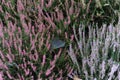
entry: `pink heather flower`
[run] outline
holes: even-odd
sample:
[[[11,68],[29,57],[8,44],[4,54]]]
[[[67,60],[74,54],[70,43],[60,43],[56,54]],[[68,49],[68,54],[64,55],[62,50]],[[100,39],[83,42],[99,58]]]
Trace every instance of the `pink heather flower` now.
[[[33,55],[31,53],[29,56],[30,60],[34,59],[33,58]],[[29,63],[30,63],[30,62],[29,61]]]
[[[48,69],[45,74],[46,74],[47,77],[51,72],[51,71],[52,70]]]
[[[50,61],[51,68],[47,70],[49,71],[46,72],[46,74],[50,71],[55,67],[55,63],[58,57],[59,57],[62,50],[63,49],[60,49],[57,55],[54,56],[54,60],[52,61]]]
[[[48,33],[47,42],[46,40],[46,45],[50,44],[49,43],[50,37],[50,33]]]
[[[11,47],[12,43],[11,45],[12,41],[13,33],[11,30],[11,27],[8,27],[7,31],[9,35],[9,40],[7,41]],[[11,26],[9,23],[7,24],[10,26]]]
[[[65,38],[68,39],[68,35],[66,31],[65,34]]]
[[[56,65],[52,65],[52,67],[48,69],[47,68],[46,75],[47,77],[52,71],[55,66]]]
[[[2,45],[4,49],[5,46],[5,38],[3,36],[2,41]]]
[[[25,80],[25,79],[22,74],[21,79],[21,80]]]
[[[48,37],[46,42],[46,46],[49,51],[50,46],[49,42],[50,38],[50,34],[48,32]]]
[[[12,22],[7,23],[11,26],[8,28],[12,28],[10,29],[12,33],[13,35],[13,33],[16,29],[15,23],[14,25]]]
[[[56,65],[52,65],[50,69],[52,71],[55,66]]]
[[[41,8],[45,7],[44,6],[44,0],[41,0],[40,4],[41,2]]]
[[[6,20],[10,17],[12,16],[7,12],[5,14],[5,20]],[[9,25],[9,21],[8,24]],[[11,26],[7,26],[9,27]]]
[[[32,38],[32,34],[31,33],[29,34],[30,38],[30,43],[32,43],[33,39]]]
[[[0,80],[4,80],[3,77],[2,73],[0,71]]]
[[[62,79],[61,75],[60,77],[55,80],[62,80]]]
[[[46,55],[43,55],[43,59],[41,65],[44,66],[46,59]]]
[[[44,39],[41,37],[41,39],[39,39],[40,44],[39,42],[39,47],[41,50],[41,47],[43,44]],[[42,35],[43,35],[43,34],[42,33]]]
[[[3,61],[5,61],[5,57],[1,51],[0,49],[0,55]]]
[[[22,52],[21,47],[19,44],[18,48],[19,54],[23,54],[20,52]]]
[[[57,59],[59,57],[62,51],[61,47],[57,55]]]
[[[70,16],[68,16],[67,19],[68,20],[64,22],[64,25],[69,25],[71,21]]]
[[[28,22],[28,27],[29,31],[30,31],[32,27],[31,22],[32,21]]]
[[[24,57],[23,59],[24,65],[23,63],[25,69],[26,67],[27,69],[27,65]]]
[[[11,6],[10,1],[9,1],[5,3],[7,7],[10,7]]]
[[[32,51],[35,47],[35,40],[33,40],[32,42],[31,40],[31,45],[32,45],[31,49]]]
[[[61,30],[57,30],[57,33],[60,34],[63,32]]]
[[[22,26],[24,29],[27,35],[30,33],[28,32],[30,32],[28,27],[30,26],[27,26],[27,25],[24,20],[25,20],[26,16],[24,14],[20,14],[20,18],[22,25]]]
[[[47,14],[49,13],[46,13],[47,17],[45,15],[44,17],[47,22],[51,25],[52,25],[53,29],[57,28],[56,27],[55,23],[53,21],[49,15]]]
[[[50,44],[48,44],[47,47],[48,51],[50,48]]]
[[[74,35],[71,35],[71,37],[70,41],[73,41],[74,37]]]
[[[43,15],[42,10],[39,5],[38,7],[37,5],[38,11],[38,17],[41,22],[43,18],[42,19]]]
[[[10,78],[8,79],[13,79],[10,73],[7,71],[7,76]]]
[[[20,79],[21,78],[20,74],[17,73],[17,75],[19,78]]]
[[[2,3],[5,3],[5,0],[2,0]]]
[[[63,71],[61,70],[59,71],[60,77],[55,80],[62,80],[62,75]]]
[[[24,7],[21,1],[22,0],[18,0],[17,3],[17,10],[18,12],[24,10]]]
[[[30,72],[30,70],[28,69],[24,69],[26,77]]]
[[[46,4],[46,7],[50,7],[52,4],[53,0],[49,0],[48,4]]]
[[[0,69],[4,68],[4,65],[2,61],[1,60],[0,58]]]
[[[49,77],[49,80],[54,80],[54,76],[56,75],[51,75],[53,76]]]
[[[56,59],[52,60],[54,61],[50,61],[50,65],[53,66],[51,65],[55,65]]]
[[[3,34],[3,25],[4,24],[0,23],[0,36],[2,39],[4,35]]]
[[[43,30],[43,23],[39,25],[39,30],[37,31],[42,32]]]
[[[33,63],[30,63],[31,66],[34,72],[36,70],[36,66],[33,65]]]
[[[25,49],[22,51],[22,55],[25,55],[26,53]]]
[[[73,68],[70,68],[69,74],[71,74],[73,72]]]
[[[34,25],[33,27],[32,25],[32,34],[35,35]]]
[[[21,34],[22,32],[20,27],[18,27],[18,33]]]
[[[1,5],[0,6],[0,12],[3,12]]]
[[[43,74],[42,70],[41,70],[38,75],[38,80],[42,80],[41,77],[42,72]]]
[[[74,13],[73,8],[73,7],[72,5],[69,9],[69,14],[72,15]]]
[[[19,78],[19,80],[25,80],[24,77],[19,74],[17,74]]]
[[[33,58],[36,62],[38,59],[38,54],[39,53],[35,52]]]
[[[62,10],[61,12],[60,10],[58,13],[57,11],[58,17],[58,21],[63,20],[64,19],[63,14]]]
[[[17,42],[16,38],[13,38],[13,44],[15,48],[16,51],[18,47],[17,46]]]
[[[20,64],[19,66],[24,69],[24,64]]]
[[[11,54],[7,54],[6,57],[8,58],[9,62],[12,62],[13,61],[11,56],[9,55]]]
[[[22,22],[22,24],[27,35],[30,33],[28,32],[30,32],[26,23]]]

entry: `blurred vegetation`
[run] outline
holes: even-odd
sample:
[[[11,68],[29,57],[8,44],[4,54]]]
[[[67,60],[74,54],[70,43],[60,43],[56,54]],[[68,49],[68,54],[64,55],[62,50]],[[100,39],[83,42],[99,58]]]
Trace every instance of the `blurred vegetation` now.
[[[94,27],[98,26],[100,28],[105,24],[109,25],[112,24],[115,26],[117,23],[118,25],[120,6],[120,0],[53,0],[52,4],[50,7],[46,7],[46,4],[50,1],[48,0],[44,0],[45,3],[42,9],[43,15],[47,17],[48,16],[54,19],[53,20],[53,21],[57,27],[56,28],[54,31],[51,27],[50,29],[45,31],[44,33],[44,37],[47,41],[47,37],[49,37],[45,34],[50,34],[51,37],[49,42],[51,42],[54,38],[58,37],[62,41],[58,41],[64,43],[64,47],[61,49],[63,49],[62,54],[59,58],[56,63],[56,67],[57,67],[54,71],[55,73],[53,74],[57,74],[62,68],[67,69],[64,67],[68,64],[74,68],[77,66],[72,66],[72,61],[68,57],[67,52],[69,44],[70,42],[71,44],[70,38],[72,34],[73,36],[73,26],[78,26],[81,24],[85,25],[86,35],[88,35],[88,26],[90,25]],[[28,44],[30,39],[29,38],[25,33],[23,30],[22,24],[20,20],[20,14],[23,14],[26,16],[25,21],[26,25],[27,24],[31,21],[31,25],[34,26],[36,26],[36,23],[39,24],[38,13],[38,9],[36,6],[40,3],[39,1],[41,0],[32,0],[28,3],[24,4],[25,10],[24,10],[20,13],[17,10],[17,0],[12,0],[10,1],[11,7],[9,7],[3,3],[1,1],[0,4],[3,11],[4,12],[0,11],[0,20],[3,24],[3,25],[7,27],[8,26],[8,22],[13,22],[11,23],[16,24],[16,26],[21,28],[23,32],[22,35],[22,41],[24,45],[22,45],[23,50],[24,49],[27,47],[28,49],[25,51],[29,52],[31,45],[32,44]],[[39,47],[37,44],[40,42],[36,42],[36,49],[37,47],[38,52],[43,53],[42,56],[40,54],[39,58],[43,56],[43,54],[47,54],[47,65],[43,69],[39,69],[38,63],[41,63],[41,59],[39,59],[39,61],[34,64],[37,65],[38,71],[42,70],[45,71],[50,65],[49,63],[53,58],[56,53],[58,53],[59,50],[57,49],[53,51],[51,51],[47,50],[45,44],[42,45],[42,49],[39,49]],[[63,20],[56,20],[53,16],[52,17],[53,13],[57,15],[57,10],[64,12],[63,13]],[[50,23],[43,18],[41,22],[46,26]],[[24,59],[19,57],[16,57],[17,60],[15,62],[19,64],[19,63]],[[10,65],[7,65],[11,67],[10,70],[12,74],[15,72],[13,69],[12,65],[16,65],[14,64]],[[5,17],[7,12],[8,14],[9,12],[10,16],[6,21]],[[0,48],[6,53],[8,52],[7,49],[3,49],[3,47]],[[69,11],[72,7],[73,9],[73,13],[69,13]],[[70,22],[71,23],[65,24],[65,22],[69,21],[69,18],[67,18],[70,17]],[[5,33],[5,37],[7,38],[9,37],[8,33]],[[35,32],[37,33],[38,28],[39,27],[35,27]],[[65,31],[67,35],[68,33],[68,38],[65,38]],[[18,51],[13,50],[14,48],[11,50],[16,53],[18,53]],[[67,74],[67,72],[66,70],[62,73]],[[60,29],[61,33],[56,32]],[[8,2],[10,0],[5,0],[5,2]],[[61,45],[57,44],[58,48],[60,48],[59,46]],[[76,27],[76,29],[77,31],[79,27]],[[39,72],[36,72],[37,76]],[[45,74],[43,74],[41,75],[45,76]],[[48,53],[52,53],[52,55],[50,54]],[[75,43],[74,41],[73,44]],[[44,42],[46,42],[45,40]],[[54,41],[53,43],[55,43]],[[116,55],[115,57],[117,57]],[[13,71],[11,71],[12,69]],[[65,74],[64,76],[66,76]],[[44,78],[46,77],[42,77]],[[49,32],[51,33],[48,33]],[[65,42],[62,42],[63,41]],[[112,53],[111,54],[112,56]],[[28,60],[29,62],[29,59]],[[18,61],[19,60],[21,61]]]

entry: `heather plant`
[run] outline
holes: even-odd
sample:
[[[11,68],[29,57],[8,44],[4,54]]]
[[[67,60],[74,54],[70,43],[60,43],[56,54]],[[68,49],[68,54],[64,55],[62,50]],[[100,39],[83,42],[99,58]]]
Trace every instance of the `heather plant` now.
[[[114,0],[101,0],[103,1],[97,0],[1,0],[0,3],[0,80],[37,80],[42,79],[42,80],[46,79],[51,80],[63,80],[71,77],[75,80],[79,78],[85,80],[101,79],[106,80],[116,79],[120,79],[119,65],[119,24],[114,29],[113,25],[117,24],[119,19],[118,20],[119,1],[117,0],[113,3]]]
[[[66,46],[63,50],[63,48],[60,49],[60,48],[53,51],[50,50],[51,46],[50,41],[51,43],[52,39],[58,35],[59,37],[59,33],[62,31],[61,30],[57,30],[57,32],[55,32],[56,25],[55,24],[52,19],[53,16],[48,15],[48,13],[44,12],[42,9],[44,2],[40,2],[42,3],[39,7],[39,3],[38,5],[36,0],[36,2],[27,1],[29,2],[19,1],[21,0],[16,1],[12,0],[13,1],[2,1],[0,6],[1,10],[0,9],[1,14],[0,29],[0,55],[1,67],[0,65],[1,71],[1,75],[5,80],[7,79],[11,79],[15,80],[17,79],[22,80],[26,80],[26,79],[30,80],[45,79],[52,79],[50,80],[56,79],[60,80],[66,77],[65,74],[70,73],[72,70],[71,64],[69,64],[70,60],[71,59],[67,59],[68,57],[68,55],[66,55],[66,50],[65,52]],[[53,33],[58,33],[56,34]]]
[[[119,23],[116,27],[116,29],[112,24],[109,26],[103,25],[103,28],[99,29],[92,28],[91,26],[87,26],[89,27],[89,36],[87,39],[85,36],[84,25],[80,26],[78,31],[79,37],[77,37],[77,32],[76,34],[75,25],[73,28],[75,36],[77,43],[76,45],[70,44],[69,52],[68,52],[70,57],[73,62],[77,67],[77,73],[79,77],[80,78],[84,80],[119,80],[120,78],[120,68],[119,64],[120,60],[119,46],[120,40],[119,42],[120,37],[119,32],[120,32]],[[75,49],[75,46],[77,46],[77,49]],[[71,76],[70,74],[69,76]],[[78,56],[75,56],[76,55]]]

